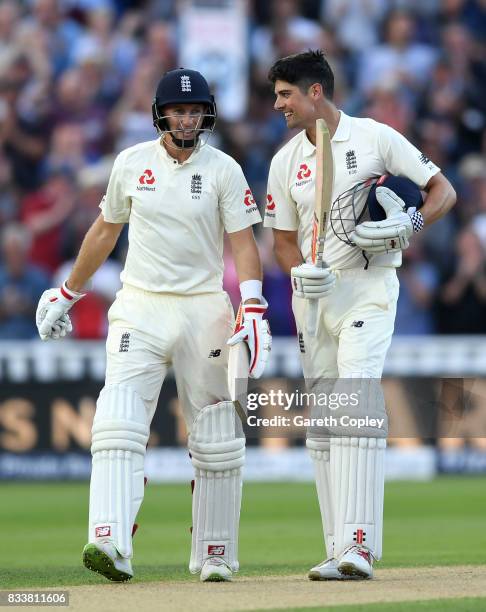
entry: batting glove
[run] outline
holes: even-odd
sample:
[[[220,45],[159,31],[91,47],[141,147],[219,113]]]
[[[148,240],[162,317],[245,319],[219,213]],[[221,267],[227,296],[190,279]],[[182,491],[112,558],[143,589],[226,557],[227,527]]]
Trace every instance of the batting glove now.
[[[358,247],[367,252],[375,254],[391,253],[406,249],[409,245],[409,239],[413,233],[421,230],[424,224],[422,214],[413,208],[406,212],[405,202],[389,188],[381,186],[376,189],[376,198],[386,212],[386,219],[374,222],[370,221],[357,225],[354,231],[351,235],[351,239]]]
[[[64,282],[61,288],[50,289],[44,292],[40,298],[36,313],[36,323],[40,337],[44,341],[48,339],[59,339],[72,331],[72,325],[68,312],[75,303],[85,296],[85,294],[75,292],[67,288]]]
[[[308,263],[304,263],[291,269],[291,279],[293,292],[296,297],[310,299],[319,299],[328,296],[334,289],[336,278],[332,271],[327,267],[322,268]]]
[[[247,342],[250,353],[250,358],[249,377],[256,379],[261,377],[270,354],[272,342],[272,338],[268,321],[262,318],[267,309],[268,304],[264,298],[261,298],[262,304],[243,304],[239,307],[242,309],[242,321],[241,325],[226,343],[231,346],[243,341]]]

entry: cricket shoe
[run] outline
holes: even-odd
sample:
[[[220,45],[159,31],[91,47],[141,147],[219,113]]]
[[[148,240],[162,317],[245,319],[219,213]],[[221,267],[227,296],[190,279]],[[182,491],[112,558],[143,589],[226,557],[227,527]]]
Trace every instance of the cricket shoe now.
[[[101,541],[96,543],[88,543],[83,550],[83,563],[85,567],[104,576],[111,581],[120,582],[124,582],[130,580],[133,576],[133,572],[130,559],[126,559],[120,555],[114,545],[111,541]]]
[[[201,570],[200,579],[203,582],[217,582],[232,581],[232,571],[222,558],[215,557],[209,557],[204,563]]]
[[[362,546],[353,545],[344,550],[339,560],[337,568],[340,573],[344,575],[364,579],[371,579],[373,576],[373,555],[367,548]]]
[[[338,560],[334,558],[330,558],[325,560],[321,563],[311,568],[308,573],[308,578],[313,581],[338,580],[345,580],[354,579],[356,576],[349,576],[341,573],[338,569]]]

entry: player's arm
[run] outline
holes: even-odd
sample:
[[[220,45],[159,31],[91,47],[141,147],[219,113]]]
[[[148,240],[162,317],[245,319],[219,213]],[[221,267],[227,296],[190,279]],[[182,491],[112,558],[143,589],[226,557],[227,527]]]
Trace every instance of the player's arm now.
[[[290,276],[292,267],[298,266],[304,262],[302,254],[298,245],[297,236],[297,231],[293,231],[281,230],[273,228],[274,247],[273,247],[276,260],[283,272]]]
[[[123,227],[124,223],[110,223],[105,221],[102,212],[86,234],[68,280],[59,288],[50,289],[44,292],[40,298],[36,313],[36,322],[41,340],[47,340],[48,338],[57,339],[64,336],[72,330],[71,322],[68,313],[71,307],[85,295],[80,292],[89,279],[105,261],[113,249]]]
[[[456,192],[437,166],[403,136],[388,126],[378,123],[378,149],[383,158],[385,169],[393,175],[406,176],[427,192],[426,202],[419,210],[408,209],[405,213],[404,201],[388,188],[380,186],[376,190],[376,198],[387,214],[384,221],[364,222],[357,226],[350,239],[360,248],[370,253],[388,253],[408,248],[409,240],[414,233],[421,231],[426,224],[430,224],[444,216],[456,202]]]
[[[74,292],[80,292],[90,278],[106,260],[114,248],[124,225],[123,223],[110,223],[106,221],[101,213],[86,234],[81,246],[80,250],[68,279],[65,284],[68,289]]]
[[[456,202],[456,192],[446,177],[440,172],[431,177],[424,189],[427,195],[424,205],[420,208],[420,212],[424,220],[424,224],[428,225],[438,220],[450,211]]]
[[[234,261],[240,285],[246,281],[253,280],[262,281],[262,268],[259,254],[252,227],[251,226],[239,231],[233,232],[228,234]],[[259,303],[259,299],[256,297],[246,299],[245,303]]]
[[[229,233],[229,238],[236,269],[240,285],[241,298],[242,302],[239,310],[234,335],[227,341],[232,348],[242,342],[246,342],[250,351],[249,376],[253,378],[260,378],[266,365],[271,347],[271,336],[268,321],[263,319],[268,305],[262,294],[262,270],[260,258],[252,227],[251,226],[244,229]]]

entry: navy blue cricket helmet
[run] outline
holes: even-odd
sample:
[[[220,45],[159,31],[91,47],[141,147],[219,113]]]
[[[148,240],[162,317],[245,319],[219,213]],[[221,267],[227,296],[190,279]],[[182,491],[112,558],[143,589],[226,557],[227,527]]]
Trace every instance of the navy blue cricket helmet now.
[[[371,221],[379,221],[386,218],[385,211],[379,203],[376,197],[376,188],[379,186],[387,187],[397,195],[404,201],[406,210],[410,208],[420,209],[423,204],[423,198],[419,187],[412,181],[405,177],[390,175],[383,175],[371,188],[367,200],[367,205]]]
[[[201,129],[213,131],[217,114],[216,104],[213,96],[210,92],[209,86],[202,74],[197,71],[183,68],[180,68],[166,72],[158,84],[155,96],[153,100],[152,107],[153,124],[159,131],[165,131],[167,127],[166,121],[164,117],[163,107],[170,104],[185,103],[193,104],[200,103],[204,104],[208,106],[208,111],[204,118]]]
[[[331,207],[330,221],[333,232],[340,240],[351,246],[355,246],[351,239],[351,235],[357,225],[368,218],[372,221],[379,221],[386,218],[385,212],[376,197],[376,187],[381,186],[387,187],[393,191],[404,201],[406,210],[413,207],[418,210],[423,204],[422,194],[418,186],[408,178],[386,174],[378,178],[371,178],[354,186],[337,197]]]

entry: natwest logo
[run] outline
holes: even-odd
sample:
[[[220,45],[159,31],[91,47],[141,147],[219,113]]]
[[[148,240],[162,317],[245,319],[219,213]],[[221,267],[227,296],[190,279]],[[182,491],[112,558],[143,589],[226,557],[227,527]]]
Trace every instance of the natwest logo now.
[[[255,201],[252,193],[250,189],[248,187],[245,192],[244,203],[246,206],[250,206],[255,205]]]
[[[271,194],[267,194],[267,203],[266,208],[268,211],[272,211],[275,209],[276,205]]]
[[[155,178],[151,169],[146,169],[143,174],[139,177],[139,181],[140,185],[136,186],[138,191],[154,191],[157,189],[154,187],[149,187],[155,182]]]
[[[306,164],[302,163],[299,168],[299,170],[297,174],[297,179],[300,181],[309,178],[311,175],[311,171],[309,167]]]
[[[139,177],[139,183],[142,185],[152,185],[155,181],[155,177],[154,177],[152,172],[150,169],[146,169],[143,174]]]
[[[245,213],[251,213],[258,209],[253,195],[250,189],[248,187],[245,192],[244,199],[244,203],[247,208]]]

